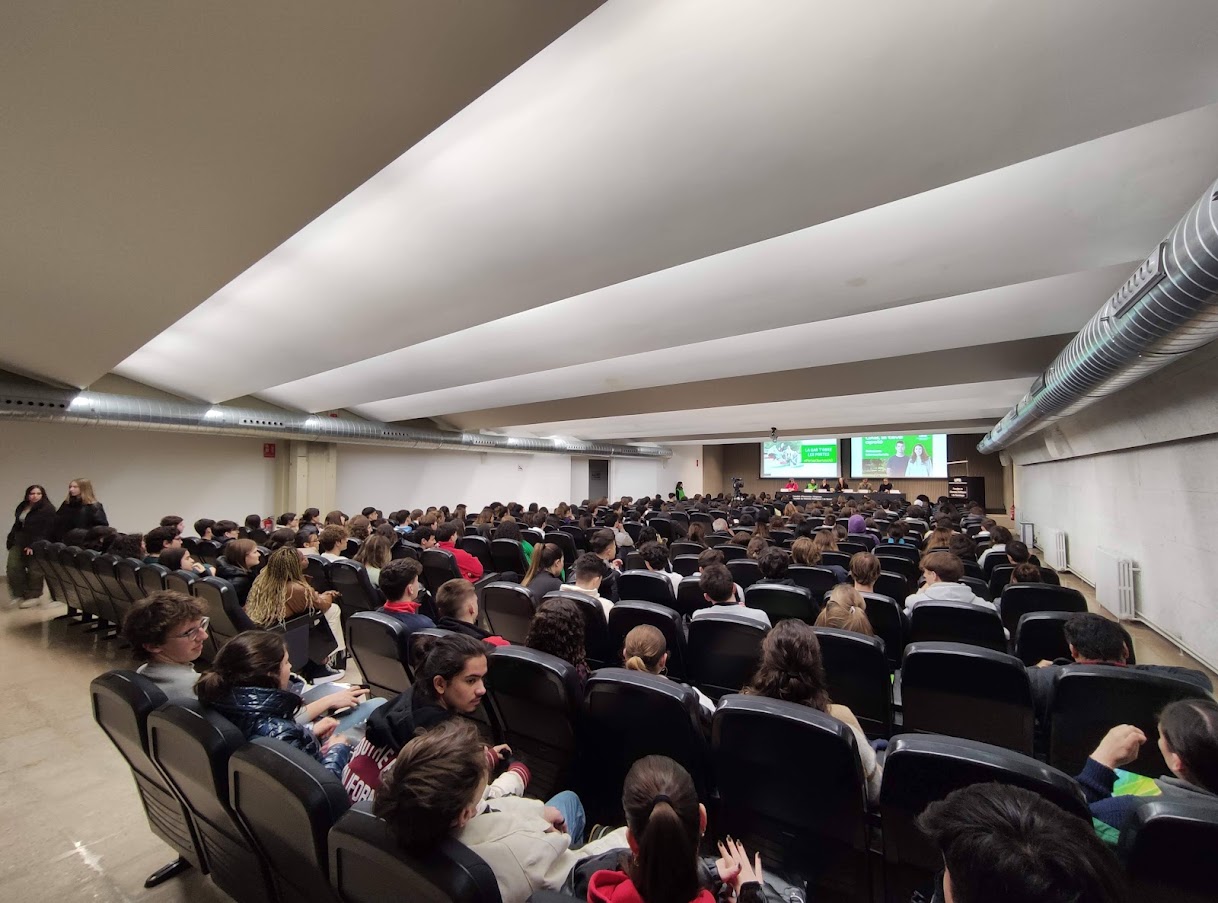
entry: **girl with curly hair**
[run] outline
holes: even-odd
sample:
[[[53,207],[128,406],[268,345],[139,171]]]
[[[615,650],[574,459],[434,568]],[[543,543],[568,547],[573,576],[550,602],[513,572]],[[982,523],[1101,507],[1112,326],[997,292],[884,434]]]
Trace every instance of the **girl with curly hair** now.
[[[287,546],[273,552],[251,586],[244,611],[257,626],[267,628],[300,614],[319,612],[324,614],[329,627],[319,623],[310,632],[310,662],[304,676],[313,681],[338,679],[343,672],[331,669],[324,663],[331,649],[335,665],[343,658],[342,629],[338,605],[339,593],[332,590],[318,595],[305,578],[301,555],[294,547]]]
[[[582,683],[586,681],[589,673],[585,648],[585,626],[583,616],[576,601],[554,596],[543,601],[535,613],[525,640],[527,647],[561,658],[575,667]]]

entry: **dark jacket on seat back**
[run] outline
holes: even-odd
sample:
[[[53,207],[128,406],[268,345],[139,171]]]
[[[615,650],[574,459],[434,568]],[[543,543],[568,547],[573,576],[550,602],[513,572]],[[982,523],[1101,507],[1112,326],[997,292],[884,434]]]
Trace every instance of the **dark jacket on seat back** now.
[[[443,617],[436,623],[436,627],[462,634],[494,646],[500,646],[511,645],[508,641],[481,628],[474,624],[470,624],[451,617]]]
[[[310,755],[341,780],[344,767],[351,756],[351,746],[336,744],[323,752],[310,726],[298,724],[293,718],[301,703],[300,697],[291,692],[261,687],[241,686],[233,689],[229,696],[210,706],[234,723],[244,734],[247,740],[265,737],[285,742]]]
[[[61,504],[55,515],[55,521],[51,536],[52,540],[60,540],[72,529],[89,529],[95,526],[109,526],[108,520],[100,501],[85,505],[77,498],[70,501],[66,500]]]
[[[234,566],[222,558],[216,568],[216,576],[227,581],[233,586],[240,604],[244,606],[254,578],[249,571]]]
[[[412,738],[417,730],[430,728],[453,716],[447,709],[430,700],[416,699],[415,687],[411,687],[386,704],[377,708],[368,719],[366,734],[367,741],[377,747],[398,751]]]
[[[17,506],[14,515],[14,523],[6,539],[6,548],[10,549],[16,546],[28,549],[34,542],[49,538],[55,522],[55,506],[44,497],[30,508],[24,523],[20,519],[21,510],[27,505],[24,501]]]

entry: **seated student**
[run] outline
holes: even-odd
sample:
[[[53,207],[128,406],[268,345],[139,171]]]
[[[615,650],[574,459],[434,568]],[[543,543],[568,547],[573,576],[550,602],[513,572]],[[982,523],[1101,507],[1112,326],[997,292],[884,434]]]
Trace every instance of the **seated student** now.
[[[343,556],[341,552],[345,551],[348,535],[346,528],[341,526],[328,525],[320,531],[318,538],[318,549],[321,557],[329,561],[340,560]]]
[[[1012,542],[1012,535],[1006,527],[996,526],[989,532],[993,544],[981,554],[978,560],[980,565],[984,567],[987,560],[993,556],[1005,556],[1007,543]]]
[[[365,737],[358,745],[342,777],[344,787],[353,803],[368,799],[381,787],[383,773],[401,749],[421,730],[429,729],[458,714],[470,715],[477,710],[486,691],[484,683],[487,671],[487,646],[469,637],[460,635],[429,639],[411,687],[375,711],[368,719]],[[502,745],[483,755],[488,759],[497,760],[510,749]]]
[[[150,564],[159,564],[159,557],[161,552],[167,549],[182,547],[182,539],[172,527],[155,527],[144,536],[144,542],[146,553],[143,563]]]
[[[213,539],[223,545],[229,541],[234,539],[239,538],[239,528],[235,521],[228,520],[221,520],[216,522],[212,528]]]
[[[934,902],[955,903],[1123,903],[1130,900],[1121,865],[1085,821],[1067,813],[1033,791],[997,783],[974,784],[952,791],[944,799],[930,804],[918,818],[917,825],[943,856],[944,870],[936,880]]]
[[[204,604],[196,598],[178,592],[163,590],[154,592],[134,604],[123,619],[122,630],[123,638],[130,644],[132,657],[143,663],[136,670],[160,687],[171,701],[195,698],[194,689],[198,676],[193,664],[201,655],[208,636],[209,619]]]
[[[254,571],[259,567],[261,560],[256,544],[251,539],[236,539],[225,544],[217,568],[216,576],[226,580],[233,586],[240,604],[244,606],[254,579]]]
[[[867,789],[868,801],[877,802],[883,768],[878,764],[874,750],[849,707],[832,703],[828,691],[818,639],[811,626],[799,621],[788,619],[782,621],[767,634],[762,646],[762,660],[751,682],[742,693],[796,702],[821,711],[845,723],[854,733]]]
[[[576,601],[554,596],[542,602],[535,612],[525,639],[525,646],[562,659],[575,667],[581,682],[586,682],[589,672],[586,656],[585,641],[585,624],[583,615]]]
[[[320,531],[312,532],[298,531],[295,536],[293,546],[304,556],[320,555]]]
[[[586,553],[579,556],[572,569],[574,584],[562,584],[561,590],[567,592],[577,592],[595,599],[600,603],[607,619],[614,602],[600,595],[600,590],[605,571],[602,559],[591,553]]]
[[[626,669],[649,673],[659,676],[666,676],[668,657],[668,650],[664,634],[657,628],[651,625],[640,625],[631,629],[625,637],[623,651],[623,662]],[[694,686],[700,703],[708,716],[713,713],[716,704]]]
[[[961,559],[976,562],[977,556],[976,547],[972,540],[963,533],[953,533],[948,542],[947,549]]]
[[[375,797],[373,812],[389,823],[402,850],[409,855],[426,857],[439,841],[451,836],[483,860],[494,874],[502,903],[524,903],[537,890],[558,891],[581,858],[625,845],[624,830],[577,849],[583,842],[584,811],[577,795],[566,790],[547,802],[508,796],[487,801],[485,794],[488,784],[487,761],[476,728],[460,720],[449,720],[415,737],[403,746]]]
[[[716,548],[708,548],[699,554],[698,563],[699,567],[698,572],[698,576],[708,567],[714,564],[726,566],[726,561],[723,553]],[[744,595],[743,588],[733,582],[735,601],[743,605],[744,599]]]
[[[195,691],[201,703],[218,711],[241,729],[248,741],[262,736],[283,741],[312,756],[339,778],[352,754],[348,738],[334,732],[338,722],[332,718],[324,718],[310,725],[299,724],[293,717],[303,703],[299,695],[291,691],[291,667],[286,647],[281,635],[267,631],[246,631],[236,636],[221,648],[210,668],[200,676]]]
[[[603,563],[603,577],[599,592],[612,603],[619,601],[617,577],[622,567],[622,561],[617,556],[617,545],[615,535],[611,529],[602,529],[593,534],[589,539],[589,552],[599,558]],[[639,544],[655,539],[655,535],[647,536],[643,535],[649,530],[654,534],[653,528],[644,528],[640,533]]]
[[[458,524],[454,521],[446,521],[435,528],[436,547],[447,551],[453,554],[461,576],[470,581],[476,581],[482,577],[484,573],[483,565],[476,557],[465,551],[456,547],[455,540],[459,533],[463,535],[463,525]]]
[[[854,589],[860,593],[875,593],[874,586],[880,575],[882,569],[881,564],[877,556],[869,552],[860,552],[851,556],[849,563],[849,575]]]
[[[896,521],[891,524],[888,528],[886,537],[880,545],[891,544],[900,544],[904,545],[913,544],[908,538],[908,530],[902,522]]]
[[[382,536],[374,534],[369,536],[361,545],[352,560],[363,565],[373,586],[378,586],[381,571],[392,559],[392,545]]]
[[[528,589],[538,604],[547,594],[561,590],[564,559],[561,547],[552,543],[542,543],[535,548],[529,567],[521,585]]]
[[[346,527],[348,522],[348,518],[346,514],[338,509],[328,512],[324,519],[324,526],[332,525],[337,526]]]
[[[803,566],[815,566],[825,568],[832,571],[839,584],[847,579],[846,571],[839,565],[828,565],[823,562],[821,549],[812,537],[802,536],[792,543],[791,554],[792,563]]]
[[[1020,564],[1016,565],[1010,576],[1010,583],[1014,584],[1025,583],[1043,583],[1043,575],[1039,567],[1029,562],[1025,562]]]
[[[136,532],[129,534],[118,534],[111,544],[109,552],[121,559],[131,559],[137,561],[143,561],[145,554],[144,537]]]
[[[815,623],[816,627],[828,627],[856,632],[868,636],[874,636],[874,630],[866,614],[866,601],[854,587],[844,584],[839,584],[831,592],[828,600],[819,614]]]
[[[436,608],[439,618],[436,624],[437,627],[466,635],[494,646],[505,646],[511,644],[501,636],[494,635],[478,626],[479,607],[476,589],[472,583],[462,578],[455,578],[447,581],[438,588],[435,599]]]
[[[644,562],[646,570],[663,574],[672,583],[674,596],[683,576],[669,570],[669,563],[668,554],[664,547],[658,542],[650,542],[639,546],[638,551]]]
[[[693,613],[691,620],[697,620],[704,618],[706,614],[723,606],[725,610],[745,616],[769,628],[770,620],[766,612],[745,606],[743,602],[737,600],[731,573],[724,564],[708,564],[699,574],[699,586],[705,600],[710,604],[710,608],[701,608]]]
[[[411,558],[392,560],[381,572],[380,589],[385,595],[387,601],[378,611],[396,618],[406,625],[410,633],[423,628],[430,628],[436,626],[430,617],[420,613],[419,595],[422,566],[418,560]]]
[[[994,604],[975,595],[969,586],[959,582],[964,573],[963,563],[956,555],[941,549],[924,554],[919,564],[926,583],[920,591],[907,597],[905,605],[906,615],[911,614],[920,603],[935,601],[963,602],[997,612]]]
[[[337,604],[338,592],[331,590],[319,595],[305,579],[301,556],[294,548],[286,547],[273,552],[253,582],[246,600],[245,612],[255,624],[265,628],[278,624],[294,616],[310,612],[321,612],[329,628],[318,625],[311,632],[310,661],[303,675],[312,682],[335,680],[342,676],[342,671],[334,669],[321,660],[320,648],[334,644],[338,646],[329,658],[335,663],[345,659],[342,624]]]
[[[294,529],[286,528],[279,528],[270,533],[266,540],[265,545],[268,550],[273,551],[286,547],[295,548],[296,546],[297,533]]]
[[[319,509],[310,507],[306,509],[300,516],[297,529],[299,533],[312,534],[320,534],[321,526],[316,522],[320,516]]]
[[[296,513],[292,512],[285,512],[278,517],[276,521],[276,529],[289,529],[294,533],[299,529],[299,519]]]
[[[774,547],[767,547],[757,559],[760,578],[757,582],[761,583],[791,586],[797,585],[795,581],[787,576],[790,558],[784,550]]]
[[[179,546],[179,547],[163,549],[157,559],[158,563],[172,571],[182,570],[194,573],[199,576],[214,576],[214,570],[211,566],[195,561],[188,550]]]
[[[1170,799],[1218,802],[1218,703],[1209,698],[1179,700],[1166,705],[1158,717],[1158,746],[1172,775],[1153,779],[1145,788],[1131,794],[1113,795],[1118,776],[1115,770],[1133,761],[1147,738],[1141,730],[1131,725],[1118,725],[1109,731],[1089,758],[1077,779],[1089,804],[1093,818],[1120,833],[1139,800],[1148,795],[1161,795]]]
[[[204,541],[209,541],[214,539],[213,527],[216,523],[215,519],[201,518],[194,522],[194,527],[195,533],[199,540]]]
[[[935,522],[935,526],[931,533],[927,536],[924,545],[924,551],[940,548],[949,549],[951,539],[954,533],[951,521],[947,518],[938,518]]]
[[[179,537],[182,535],[184,527],[184,520],[181,516],[171,515],[162,518],[159,524],[162,527],[171,530]]]

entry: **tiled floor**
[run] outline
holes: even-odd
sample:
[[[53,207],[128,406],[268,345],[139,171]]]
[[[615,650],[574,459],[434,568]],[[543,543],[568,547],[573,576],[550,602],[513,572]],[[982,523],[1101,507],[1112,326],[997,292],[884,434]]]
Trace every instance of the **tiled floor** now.
[[[9,899],[28,903],[85,900],[109,903],[128,901],[220,901],[229,899],[200,875],[187,873],[151,890],[143,890],[144,878],[174,858],[174,853],[149,831],[127,766],[91,718],[87,684],[107,669],[131,666],[116,642],[53,618],[64,610],[59,604],[22,611],[9,604],[4,589],[0,591],[0,687],[0,830],[0,883]],[[1151,631],[1132,624],[1139,662],[1203,667]],[[1062,581],[1083,591],[1094,609],[1094,591],[1068,574]],[[1218,675],[1208,672],[1218,687]]]

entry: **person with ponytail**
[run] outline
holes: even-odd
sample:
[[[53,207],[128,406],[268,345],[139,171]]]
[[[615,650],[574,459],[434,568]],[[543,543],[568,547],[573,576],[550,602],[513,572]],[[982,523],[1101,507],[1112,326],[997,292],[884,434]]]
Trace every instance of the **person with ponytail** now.
[[[866,600],[853,586],[846,584],[838,584],[831,592],[825,606],[816,619],[815,626],[853,631],[868,636],[875,636],[874,630],[866,614]],[[855,553],[859,555],[866,553]]]
[[[349,739],[335,732],[338,722],[335,718],[322,718],[311,724],[300,724],[293,718],[302,705],[302,699],[291,690],[291,664],[281,635],[266,631],[246,631],[236,636],[221,648],[210,668],[199,677],[194,689],[200,702],[222,714],[242,730],[247,740],[266,737],[288,743],[313,757],[335,776],[340,777],[351,755]]]
[[[700,841],[707,824],[706,809],[698,800],[692,777],[681,765],[666,757],[653,755],[636,760],[626,777],[623,790],[623,806],[627,823],[626,834],[629,856],[623,861],[620,853],[603,855],[580,866],[575,877],[576,894],[582,886],[580,875],[599,865],[611,866],[591,871],[586,890],[587,903],[715,903],[717,898],[743,903],[765,903],[760,855],[750,861],[742,845],[731,840],[718,844],[721,857],[710,870],[699,856]],[[619,863],[612,868],[614,856]]]
[[[664,634],[656,627],[644,624],[632,628],[626,635],[623,651],[623,662],[626,669],[667,677],[668,650]],[[715,704],[699,688],[693,687],[707,716],[713,714]]]
[[[768,633],[762,645],[762,660],[752,680],[742,693],[798,703],[818,710],[846,724],[854,734],[870,803],[878,801],[882,770],[874,750],[853,713],[848,707],[833,703],[830,697],[818,639],[812,627],[798,620],[788,619],[780,622]]]
[[[528,589],[538,604],[550,593],[558,591],[563,583],[564,557],[560,546],[552,543],[537,544],[530,560],[530,565],[521,585]]]

